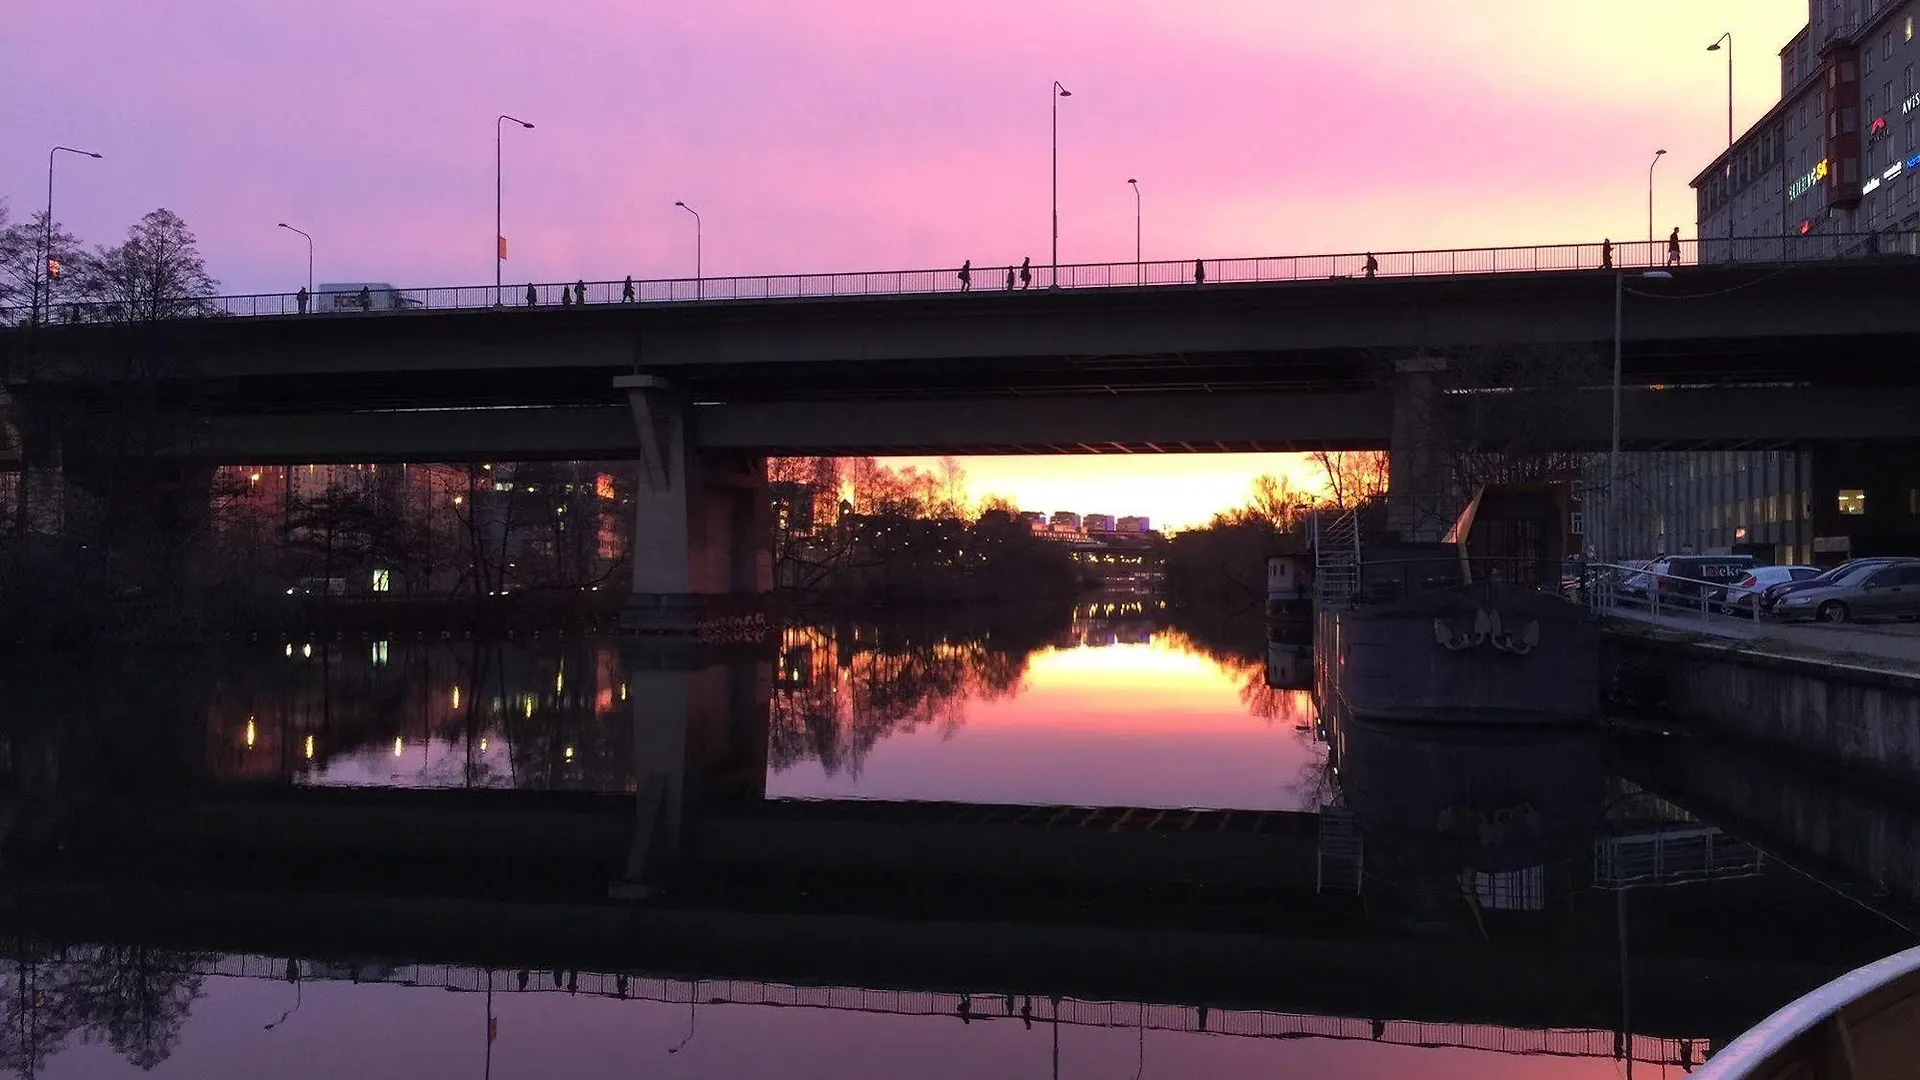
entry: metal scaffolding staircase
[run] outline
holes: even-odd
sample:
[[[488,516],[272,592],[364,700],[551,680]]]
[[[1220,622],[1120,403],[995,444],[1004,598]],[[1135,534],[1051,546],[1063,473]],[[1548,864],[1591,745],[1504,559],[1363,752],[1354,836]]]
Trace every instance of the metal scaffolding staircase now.
[[[1356,511],[1346,510],[1332,513],[1317,512],[1312,516],[1313,545],[1315,562],[1314,593],[1316,603],[1325,606],[1343,606],[1351,604],[1359,589],[1360,555],[1360,532]]]

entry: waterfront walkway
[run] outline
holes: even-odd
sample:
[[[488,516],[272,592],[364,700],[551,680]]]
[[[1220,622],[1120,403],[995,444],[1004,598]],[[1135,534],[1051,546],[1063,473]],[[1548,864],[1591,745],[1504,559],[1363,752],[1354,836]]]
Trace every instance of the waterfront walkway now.
[[[1607,619],[1743,644],[1755,651],[1811,659],[1817,659],[1909,674],[1920,674],[1920,623],[1874,623],[1834,625],[1772,622],[1720,615],[1704,616],[1696,612],[1654,614],[1643,609],[1622,606],[1604,612]]]

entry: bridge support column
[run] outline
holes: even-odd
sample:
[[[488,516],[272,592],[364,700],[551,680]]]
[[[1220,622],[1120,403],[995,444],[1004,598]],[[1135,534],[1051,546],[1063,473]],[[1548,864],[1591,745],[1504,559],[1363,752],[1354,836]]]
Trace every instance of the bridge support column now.
[[[1405,541],[1436,541],[1442,539],[1454,519],[1453,495],[1438,418],[1441,404],[1440,376],[1447,368],[1444,358],[1424,356],[1396,360],[1392,382],[1392,414],[1388,468],[1388,525]]]
[[[54,537],[64,532],[66,525],[66,482],[63,458],[63,439],[58,422],[51,417],[23,411],[18,400],[7,395],[8,456],[16,458],[17,478],[13,506],[8,508],[16,530],[22,536]]]
[[[772,588],[771,510],[764,458],[741,455],[702,455],[691,445],[689,405],[661,380],[647,375],[617,378],[616,386],[627,391],[641,446],[640,479],[636,495],[632,593],[622,619],[623,630],[659,633],[693,633],[712,618],[758,612]]]
[[[686,857],[686,820],[698,807],[718,803],[762,800],[765,796],[773,664],[760,648],[723,649],[683,637],[651,640],[623,651],[632,713],[635,821],[623,876],[610,890],[615,897],[645,898],[671,877]]]

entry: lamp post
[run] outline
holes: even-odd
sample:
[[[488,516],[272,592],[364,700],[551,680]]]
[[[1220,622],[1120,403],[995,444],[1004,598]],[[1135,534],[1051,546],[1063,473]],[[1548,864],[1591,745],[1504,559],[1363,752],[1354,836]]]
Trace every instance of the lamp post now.
[[[677,201],[674,205],[692,214],[696,223],[696,299],[703,299],[703,271],[702,267],[703,227],[699,213],[682,201]]]
[[[1733,49],[1732,33],[1728,31],[1707,48],[1708,51],[1721,51],[1724,42],[1727,58],[1727,127],[1729,148],[1734,144],[1734,122]]]
[[[37,322],[40,318],[40,307],[42,299],[40,282],[44,281],[46,311],[51,312],[52,264],[51,248],[53,216],[54,160],[57,153],[64,152],[100,160],[102,154],[63,146],[55,146],[49,150],[46,214],[43,224],[43,248],[34,296],[33,313]]]
[[[1049,288],[1057,288],[1058,244],[1058,100],[1072,95],[1058,80],[1052,82],[1052,226],[1050,275]]]
[[[495,231],[496,245],[496,307],[502,303],[501,290],[502,265],[506,257],[506,245],[502,230],[502,123],[510,120],[525,129],[534,129],[533,124],[502,113],[496,120],[496,227]]]
[[[1621,531],[1618,520],[1619,506],[1618,478],[1621,443],[1623,328],[1624,274],[1616,272],[1614,276],[1614,321],[1611,401],[1611,428],[1610,447],[1607,460],[1607,479],[1605,545],[1604,562],[1615,565],[1620,561]],[[1662,270],[1647,270],[1638,275],[1646,279],[1671,280],[1672,274]]]
[[[1654,228],[1654,197],[1653,178],[1654,168],[1667,151],[1663,149],[1657,149],[1649,166],[1648,175],[1648,223],[1649,263],[1653,261],[1655,235]]]
[[[1724,42],[1727,59],[1727,137],[1729,152],[1734,145],[1734,93],[1733,70],[1733,41],[1731,31],[1727,31],[1718,39],[1708,47],[1708,51],[1720,51]],[[1727,257],[1730,261],[1733,256],[1732,243],[1734,236],[1734,217],[1731,204],[1727,204],[1728,237],[1730,242]],[[1726,167],[1726,171],[1730,176],[1733,163],[1730,153]]]
[[[294,232],[305,238],[307,247],[308,259],[307,290],[311,297],[314,284],[313,263],[313,241],[311,235],[282,221],[277,227]]]
[[[1130,178],[1127,182],[1132,188],[1135,196],[1136,208],[1136,285],[1143,284],[1143,268],[1141,238],[1141,196],[1137,178]]]

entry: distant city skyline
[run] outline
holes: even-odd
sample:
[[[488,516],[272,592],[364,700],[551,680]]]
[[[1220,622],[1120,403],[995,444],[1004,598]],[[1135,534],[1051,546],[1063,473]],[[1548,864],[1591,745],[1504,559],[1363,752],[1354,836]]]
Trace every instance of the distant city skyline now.
[[[1544,5],[1523,0],[1384,0],[1363,6],[1228,0],[1211,4],[975,1],[957,23],[949,5],[828,0],[777,5],[735,0],[637,10],[614,0],[584,0],[554,8],[447,0],[335,0],[322,9],[211,0],[145,6],[81,0],[10,8],[0,46],[0,191],[17,221],[45,205],[47,148],[67,144],[105,156],[59,163],[55,216],[89,245],[118,242],[143,212],[166,205],[193,227],[222,292],[292,291],[306,282],[307,248],[281,221],[311,234],[318,281],[389,281],[402,286],[490,283],[494,273],[495,117],[504,112],[537,125],[504,133],[501,207],[508,283],[692,276],[697,224],[675,201],[698,208],[707,276],[973,265],[984,269],[1049,258],[1049,111],[1056,78],[1075,95],[1059,101],[1059,250],[1063,263],[1133,258],[1137,178],[1144,258],[1163,259],[1638,239],[1646,228],[1649,153],[1670,151],[1653,178],[1656,233],[1695,231],[1689,179],[1725,146],[1726,62],[1705,46],[1730,29],[1737,42],[1736,122],[1744,128],[1779,96],[1776,50],[1806,19],[1805,0],[1624,0],[1608,5]],[[1260,471],[1308,479],[1298,460],[1194,455],[1173,479],[1135,458],[1102,458],[1089,506],[1133,492],[1139,512],[1178,527],[1240,502]],[[1061,457],[967,463],[976,488],[1036,506],[1084,469]],[[1339,108],[1295,108],[1333,95]]]

